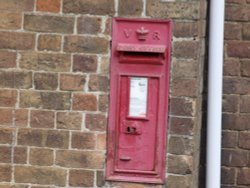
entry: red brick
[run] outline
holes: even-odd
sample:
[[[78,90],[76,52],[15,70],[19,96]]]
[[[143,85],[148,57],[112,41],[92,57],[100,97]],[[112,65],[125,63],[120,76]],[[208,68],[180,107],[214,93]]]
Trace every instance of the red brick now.
[[[164,18],[170,18],[175,19],[173,18],[179,19],[181,18],[189,20],[192,19],[197,19],[199,16],[199,3],[195,1],[196,2],[188,2],[190,3],[182,2],[163,2],[159,0],[149,0],[147,1],[146,10],[146,15],[151,17]]]
[[[50,111],[33,110],[31,112],[30,122],[30,126],[32,127],[39,128],[54,128],[54,121],[55,117],[54,112]]]
[[[250,118],[248,114],[242,114],[238,115],[234,114],[223,114],[223,118],[222,121],[223,125],[223,129],[228,130],[241,130],[239,131],[245,130],[249,130],[250,128],[250,123],[249,125]]]
[[[182,135],[193,135],[194,133],[194,129],[195,123],[193,118],[186,118],[174,117],[170,117],[170,121],[169,119],[170,125],[170,132],[171,134]]]
[[[70,52],[89,53],[97,53],[95,54],[103,53],[107,53],[109,48],[109,45],[108,40],[102,37],[94,37],[76,36],[65,36],[64,51],[66,52]]]
[[[0,146],[0,163],[11,163],[11,147],[5,146]]]
[[[15,107],[15,106],[17,99],[17,91],[15,90],[0,90],[0,106],[7,107]]]
[[[15,147],[14,150],[14,163],[17,164],[27,164],[27,148],[25,147]]]
[[[241,115],[233,114],[223,114],[222,119],[223,129],[226,130],[237,130],[241,131],[244,130],[249,130],[250,128],[250,123],[249,125],[250,118],[248,114],[239,114]]]
[[[98,187],[104,187],[105,183],[104,172],[102,171],[97,171],[97,173],[96,177],[97,175],[96,179],[96,183]]]
[[[245,4],[245,0],[226,0],[226,3],[229,4],[229,3],[236,4]]]
[[[32,148],[30,151],[30,155],[29,160],[31,161],[29,161],[31,165],[45,166],[49,166],[53,165],[53,150],[49,149]]]
[[[93,75],[91,75],[89,79],[89,90],[92,91],[102,91],[106,92],[109,91],[109,80],[107,76]]]
[[[75,187],[93,187],[94,185],[94,171],[80,170],[70,170],[69,177],[69,185]]]
[[[34,107],[38,108],[42,106],[42,99],[41,94],[40,92],[28,91],[24,91],[20,93],[20,106],[23,107]]]
[[[101,152],[95,151],[84,151],[58,150],[56,154],[56,164],[63,167],[76,168],[82,168],[95,169],[99,169],[103,168],[105,159],[105,155]]]
[[[0,0],[0,9],[1,11],[5,11],[7,10],[11,12],[11,11],[14,12],[28,11],[32,11],[34,8],[34,0],[7,0],[9,1],[4,0]]]
[[[240,132],[239,135],[239,147],[245,149],[250,149],[250,132]]]
[[[21,29],[21,22],[22,18],[21,13],[15,12],[9,12],[5,11],[7,12],[0,12],[0,29]]]
[[[222,152],[222,165],[234,167],[243,167],[247,165],[248,163],[248,153],[247,151],[239,150],[235,150],[223,149]]]
[[[30,50],[34,49],[35,43],[35,34],[19,32],[6,32],[2,31],[1,33],[0,31],[0,48],[3,49],[23,50]]]
[[[2,51],[0,51],[0,68],[15,68],[16,66],[16,52]]]
[[[100,73],[103,74],[109,74],[110,64],[110,58],[106,57],[102,57],[100,67]]]
[[[227,59],[224,61],[223,74],[225,76],[238,76],[240,73],[240,64],[241,64],[239,60],[237,59]]]
[[[11,180],[11,178],[12,170],[10,165],[0,165],[0,181],[3,182],[10,182]]]
[[[191,184],[190,176],[183,176],[171,174],[171,175],[168,176],[168,180],[166,184],[166,187],[181,188],[190,188],[193,186],[189,184]]]
[[[236,173],[236,169],[232,168],[222,167],[221,172],[222,177],[221,178],[221,183],[224,184],[234,184],[235,182]]]
[[[242,60],[241,65],[241,76],[246,77],[250,77],[250,61],[248,60]]]
[[[69,133],[65,131],[49,130],[47,133],[46,142],[45,140],[45,145],[46,147],[57,148],[68,148],[69,144]]]
[[[86,14],[103,15],[113,15],[114,13],[114,1],[112,0],[101,0],[103,1],[95,0],[73,0],[75,1],[68,0],[64,0],[63,3],[63,12],[66,13]]]
[[[106,150],[106,134],[98,134],[97,137],[97,149],[100,150]]]
[[[198,35],[198,26],[196,22],[186,22],[176,21],[174,24],[174,29],[173,33],[175,37],[197,37]]]
[[[25,69],[40,71],[62,72],[69,72],[70,70],[71,62],[70,64],[71,58],[69,54],[52,53],[54,54],[48,53],[40,53],[28,52],[26,53],[21,53],[20,64],[20,68]]]
[[[16,166],[15,169],[15,181],[19,183],[30,183],[35,184],[50,185],[54,185],[59,186],[61,187],[66,185],[66,170],[60,168],[52,167],[54,168],[46,167],[42,167],[22,166]]]
[[[250,20],[250,8],[247,6],[237,6],[227,5],[225,9],[225,20],[232,21],[246,21]]]
[[[61,0],[37,0],[37,2],[36,7],[37,11],[49,12],[58,13],[60,10],[60,4]]]
[[[57,129],[64,129],[75,130],[79,130],[81,129],[82,119],[82,115],[81,113],[73,112],[58,112],[57,115]]]
[[[33,129],[35,130],[29,129],[19,129],[17,139],[18,145],[36,146],[42,146],[44,145],[43,142],[46,132],[44,131]]]
[[[227,43],[227,53],[229,57],[246,58],[250,58],[250,42],[234,41],[232,41]]]
[[[106,129],[107,121],[107,117],[106,119],[105,115],[99,114],[86,114],[85,126],[90,130],[93,131],[105,131]]]
[[[57,51],[60,51],[61,47],[61,36],[57,35],[50,35],[44,34],[46,35],[39,35],[38,42],[38,50]]]
[[[102,20],[100,17],[79,17],[77,20],[77,32],[81,34],[97,34],[101,32],[101,28]]]
[[[249,32],[250,28],[250,24],[244,24],[243,27],[243,39],[246,40],[250,40],[250,30]]]
[[[171,115],[186,116],[194,116],[195,114],[195,100],[191,99],[177,98],[171,98],[170,101],[170,113]]]
[[[170,92],[172,96],[180,96],[193,97],[197,96],[198,89],[197,85],[197,80],[195,79],[175,79],[171,81],[171,92]],[[188,88],[190,89],[187,89]]]
[[[27,30],[31,31],[44,32],[49,33],[47,32],[58,33],[69,33],[67,34],[73,33],[74,23],[74,18],[72,17],[53,16],[49,15],[24,15],[24,29]]]
[[[238,135],[236,131],[223,131],[222,136],[222,147],[225,148],[236,148],[238,144]]]
[[[28,91],[21,91],[20,96],[20,106],[26,108],[32,107],[37,108],[47,109],[58,110],[69,110],[71,105],[71,98],[70,93],[62,92],[44,92],[30,91],[26,90]]]
[[[192,165],[193,163],[192,158],[191,156],[181,155],[182,156],[174,155],[169,155],[167,160],[169,165],[168,166],[168,171],[169,173],[178,174],[186,175],[187,174],[191,174],[192,172],[193,167]]]
[[[241,97],[240,108],[240,112],[245,113],[250,113],[250,96],[246,95],[248,96],[243,96]]]
[[[235,112],[235,114],[238,110],[239,108],[239,97],[234,95],[224,95],[223,98],[222,102],[223,108],[223,112]]]
[[[200,16],[201,22],[203,22],[206,24],[204,25],[208,25],[205,23],[207,22],[203,20],[207,19],[208,12],[209,8],[208,7],[209,5],[207,1],[201,1],[200,4]],[[204,35],[201,35],[204,37],[208,35],[204,33]]]
[[[56,90],[58,86],[58,76],[57,74],[49,73],[35,73],[34,76],[34,81],[35,89],[40,90]]]
[[[81,149],[94,149],[96,144],[96,138],[94,134],[92,133],[72,133],[72,140],[71,142],[72,148]]]
[[[18,136],[17,141],[18,139],[18,145],[35,146],[41,147],[60,148],[68,148],[69,140],[69,133],[65,131],[52,130],[32,129],[19,129]]]
[[[224,78],[223,85],[223,93],[226,94],[240,94],[244,95],[246,94],[250,94],[250,80],[238,78],[234,78],[230,77],[232,78]]]
[[[102,112],[107,112],[109,103],[109,96],[104,94],[100,95],[99,94],[99,98],[98,109]]]
[[[198,42],[196,41],[177,41],[179,42],[175,42],[173,46],[173,56],[177,58],[187,58],[196,59],[198,56],[200,52],[200,46]]]
[[[141,16],[142,11],[143,7],[143,1],[141,0],[136,0],[132,1],[121,1],[119,2],[118,11],[119,16]]]
[[[74,55],[73,60],[73,71],[76,72],[81,72],[85,73],[96,72],[97,68],[97,58],[96,56],[82,55]]]
[[[237,182],[239,185],[248,185],[249,187],[250,183],[250,178],[249,180],[250,172],[250,168],[241,168],[243,169],[239,169],[238,175]]]
[[[15,126],[22,127],[26,127],[28,123],[28,110],[26,109],[16,109],[15,112],[15,121],[14,119],[15,123]]]
[[[173,65],[172,76],[175,78],[189,78],[198,77],[198,62],[193,60],[186,60],[175,59],[177,60],[173,60]]]
[[[202,9],[200,10],[201,14],[201,17],[203,17],[203,20],[200,20],[198,23],[198,37],[201,38],[202,43],[203,42],[205,41],[202,39],[207,37],[207,23],[206,19],[207,15],[206,16],[207,12],[207,4],[204,2],[202,2],[201,5],[204,5],[200,7],[204,7],[202,11]],[[196,40],[196,37],[193,37],[193,40]],[[204,46],[203,43],[202,45]],[[203,59],[202,61],[204,61]]]
[[[111,34],[112,27],[111,29],[112,25],[112,19],[111,18],[107,18],[106,21],[105,25],[105,29],[104,34],[108,35],[112,35]]]
[[[13,110],[9,109],[0,109],[0,125],[7,125],[11,126],[12,125],[13,127],[13,117],[14,113],[13,115]]]
[[[14,130],[12,129],[5,128],[1,128],[0,131],[0,144],[12,144],[12,139],[14,135]]]
[[[0,74],[0,87],[5,88],[14,88],[27,89],[32,87],[32,74],[31,72],[21,71],[1,71]]]
[[[191,155],[193,153],[194,147],[194,141],[192,139],[179,136],[171,136],[169,140],[168,149],[169,153],[179,155]],[[177,146],[179,147],[176,147]]]
[[[65,74],[61,74],[60,77],[60,88],[61,90],[78,91],[83,91],[84,87],[86,81],[85,76],[81,75]]]
[[[225,25],[224,34],[224,38],[227,40],[240,40],[242,36],[242,25],[240,23],[236,23],[226,22]]]
[[[96,96],[92,94],[87,94],[77,93],[73,95],[73,110],[92,111],[96,111],[97,109],[97,100]]]

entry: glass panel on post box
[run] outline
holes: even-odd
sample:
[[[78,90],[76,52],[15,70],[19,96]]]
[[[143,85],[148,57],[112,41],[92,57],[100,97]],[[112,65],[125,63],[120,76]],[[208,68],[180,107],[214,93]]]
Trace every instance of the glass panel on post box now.
[[[131,77],[130,80],[130,88],[129,107],[129,116],[136,117],[146,117],[147,113],[147,102],[148,84],[148,79],[144,77]]]

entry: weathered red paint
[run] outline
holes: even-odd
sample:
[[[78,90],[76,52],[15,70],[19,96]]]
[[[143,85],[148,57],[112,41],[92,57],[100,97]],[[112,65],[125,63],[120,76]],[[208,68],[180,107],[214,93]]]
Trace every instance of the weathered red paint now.
[[[110,74],[110,97],[108,131],[108,142],[107,146],[108,150],[107,159],[106,178],[108,180],[155,183],[163,184],[165,177],[165,162],[166,140],[167,115],[168,103],[169,77],[171,37],[171,21],[167,20],[137,19],[128,19],[114,18],[113,23],[111,59]],[[139,91],[146,93],[144,97],[140,97],[142,102],[146,96],[146,103],[145,108],[141,107],[140,110],[145,112],[135,116],[131,116],[134,105],[130,88],[130,84],[139,84],[138,88],[146,91]],[[138,113],[135,110],[134,114]]]

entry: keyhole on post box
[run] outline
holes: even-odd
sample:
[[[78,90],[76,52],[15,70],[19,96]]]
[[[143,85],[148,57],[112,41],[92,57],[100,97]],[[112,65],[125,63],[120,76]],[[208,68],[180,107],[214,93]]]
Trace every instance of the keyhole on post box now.
[[[131,133],[132,134],[136,133],[136,128],[134,127],[129,127],[128,125],[127,129],[127,133]]]

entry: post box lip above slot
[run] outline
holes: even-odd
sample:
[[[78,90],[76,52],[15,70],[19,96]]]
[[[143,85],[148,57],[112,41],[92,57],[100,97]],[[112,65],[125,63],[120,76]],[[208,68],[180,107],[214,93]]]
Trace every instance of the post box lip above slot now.
[[[157,53],[165,53],[166,51],[166,46],[162,45],[153,45],[137,44],[138,45],[134,44],[130,44],[121,43],[117,44],[116,50],[118,51],[125,52],[140,52]]]

